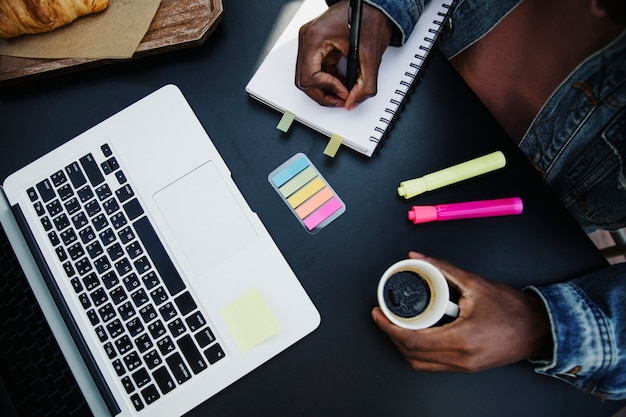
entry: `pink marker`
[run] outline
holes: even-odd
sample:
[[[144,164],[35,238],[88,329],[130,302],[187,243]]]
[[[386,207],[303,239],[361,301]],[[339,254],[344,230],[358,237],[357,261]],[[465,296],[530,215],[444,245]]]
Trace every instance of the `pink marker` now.
[[[521,213],[523,209],[523,204],[521,199],[517,197],[509,198],[458,203],[435,205],[437,206],[413,206],[408,213],[408,219],[415,224],[436,221],[497,216],[512,215],[516,215]]]

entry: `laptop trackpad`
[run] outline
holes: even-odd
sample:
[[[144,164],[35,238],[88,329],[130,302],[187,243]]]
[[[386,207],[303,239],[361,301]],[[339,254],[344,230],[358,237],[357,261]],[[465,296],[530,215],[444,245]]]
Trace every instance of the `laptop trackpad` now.
[[[201,275],[222,261],[238,252],[257,238],[256,232],[212,161],[208,162],[187,174],[155,194],[154,198],[177,241],[197,275]]]

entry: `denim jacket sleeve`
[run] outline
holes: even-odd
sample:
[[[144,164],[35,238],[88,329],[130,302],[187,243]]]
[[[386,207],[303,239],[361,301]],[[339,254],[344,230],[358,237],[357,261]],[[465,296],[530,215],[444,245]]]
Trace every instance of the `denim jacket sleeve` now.
[[[626,304],[623,299],[626,294],[626,263],[620,263],[566,282],[542,287],[529,287],[525,290],[536,292],[544,301],[551,321],[554,345],[552,359],[547,361],[535,361],[538,373],[558,378],[579,388],[607,399],[626,399]]]
[[[430,0],[365,0],[365,2],[381,10],[395,25],[395,29],[392,37],[391,44],[395,46],[403,45],[410,35],[422,12],[425,6]],[[327,4],[332,5],[340,0],[326,0]]]

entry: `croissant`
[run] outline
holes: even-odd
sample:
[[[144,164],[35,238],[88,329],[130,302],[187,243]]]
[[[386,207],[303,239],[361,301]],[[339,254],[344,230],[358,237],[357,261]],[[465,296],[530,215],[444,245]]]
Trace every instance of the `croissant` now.
[[[0,0],[0,37],[7,39],[19,36],[23,34],[32,34],[46,32],[68,24],[79,17],[104,10],[108,5],[108,0]]]

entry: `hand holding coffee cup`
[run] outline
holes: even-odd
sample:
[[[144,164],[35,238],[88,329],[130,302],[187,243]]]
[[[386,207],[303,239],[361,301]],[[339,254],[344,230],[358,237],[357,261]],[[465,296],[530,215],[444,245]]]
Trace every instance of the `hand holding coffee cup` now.
[[[396,325],[405,329],[416,330],[430,327],[438,323],[444,316],[457,317],[459,313],[459,308],[454,302],[450,301],[450,289],[444,276],[436,267],[426,261],[415,259],[408,259],[397,262],[387,269],[379,281],[377,294],[379,306],[387,318]]]

